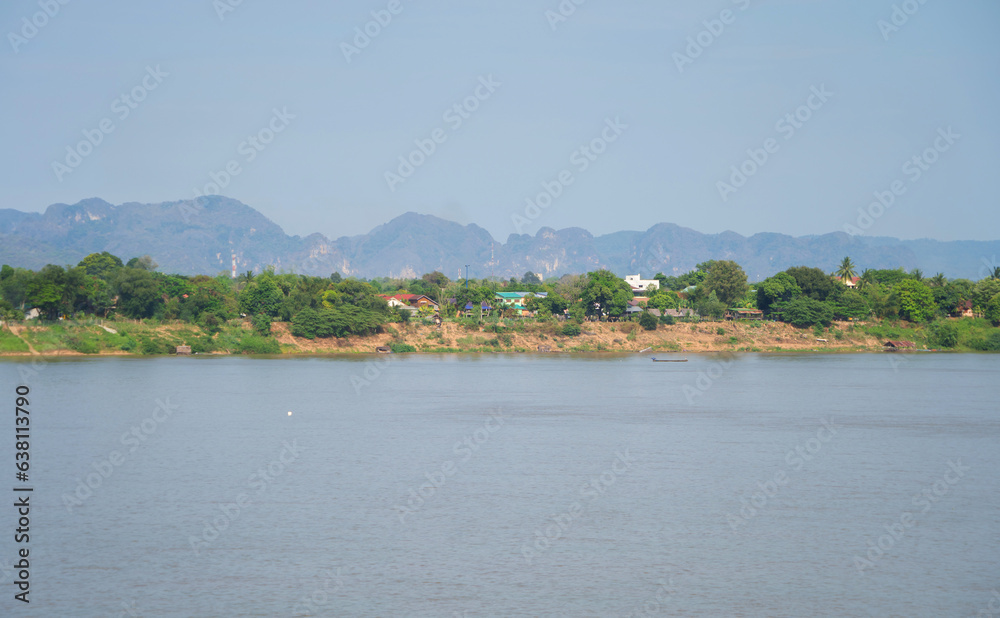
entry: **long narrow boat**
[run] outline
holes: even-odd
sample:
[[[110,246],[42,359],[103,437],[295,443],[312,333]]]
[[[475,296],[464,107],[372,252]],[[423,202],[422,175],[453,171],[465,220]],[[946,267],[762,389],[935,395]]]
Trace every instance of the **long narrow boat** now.
[[[658,359],[654,357],[651,360],[654,362],[688,362],[688,359]]]

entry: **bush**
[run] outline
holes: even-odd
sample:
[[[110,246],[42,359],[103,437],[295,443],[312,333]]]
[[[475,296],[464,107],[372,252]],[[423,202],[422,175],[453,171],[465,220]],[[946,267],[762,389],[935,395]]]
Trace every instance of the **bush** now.
[[[959,341],[959,332],[956,325],[948,322],[943,322],[939,321],[931,325],[929,341],[932,345],[944,348],[953,348],[957,346]]]
[[[145,355],[159,355],[172,353],[173,349],[160,339],[140,336],[138,338],[138,353]]]
[[[389,346],[393,354],[394,353],[409,353],[416,352],[416,348],[412,345],[399,342],[391,342]]]
[[[671,325],[675,324],[676,320],[675,320],[674,316],[668,314],[664,314],[660,316],[659,321],[663,324],[667,325]]]
[[[639,318],[639,323],[642,328],[648,331],[652,331],[656,330],[657,326],[657,321],[656,317],[651,314],[647,312],[643,312]]]
[[[238,352],[242,354],[278,354],[281,352],[279,343],[272,338],[266,337],[251,333],[245,333],[240,338],[238,344]]]
[[[782,319],[796,327],[805,327],[820,324],[824,326],[829,326],[833,319],[833,311],[829,304],[804,296],[800,296],[784,304],[782,308]]]
[[[264,314],[258,314],[253,316],[252,321],[253,331],[260,336],[269,336],[271,331],[271,316]]]
[[[582,330],[578,323],[573,322],[564,325],[561,330],[561,334],[565,336],[572,337],[578,336],[581,334]]]
[[[725,328],[719,327],[716,329],[716,334],[721,336],[726,334]]]
[[[978,339],[970,342],[970,347],[979,351],[1000,352],[1000,331],[994,331],[983,339]]]

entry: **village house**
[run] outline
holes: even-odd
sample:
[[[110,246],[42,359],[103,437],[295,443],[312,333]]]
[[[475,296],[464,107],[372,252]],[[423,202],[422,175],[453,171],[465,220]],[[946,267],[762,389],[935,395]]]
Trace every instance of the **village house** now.
[[[734,308],[726,310],[725,320],[763,320],[763,311],[756,309]]]
[[[432,299],[424,295],[408,294],[396,294],[394,295],[379,295],[388,303],[390,307],[408,307],[417,310],[429,308],[435,312],[439,310],[438,303]]]
[[[547,297],[547,292],[541,292],[535,293],[531,292],[497,292],[494,299],[499,302],[497,304],[514,310],[516,315],[523,317],[530,316],[534,314],[526,308],[526,304],[530,296],[538,298],[543,298]]]
[[[627,275],[623,280],[631,286],[633,293],[641,293],[646,292],[649,286],[651,286],[655,289],[659,289],[659,281],[655,279],[646,280],[641,278],[641,274],[634,275]]]
[[[901,340],[888,340],[883,345],[883,349],[886,351],[915,350],[916,347],[914,342]]]
[[[966,300],[961,302],[956,306],[955,311],[952,315],[955,317],[975,317],[973,309],[973,304],[971,300]]]

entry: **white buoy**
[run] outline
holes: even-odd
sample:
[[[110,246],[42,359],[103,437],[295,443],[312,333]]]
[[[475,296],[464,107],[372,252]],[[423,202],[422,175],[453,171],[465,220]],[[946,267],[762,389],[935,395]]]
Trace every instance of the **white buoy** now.
[[[288,411],[288,416],[292,416],[292,412],[290,411]]]

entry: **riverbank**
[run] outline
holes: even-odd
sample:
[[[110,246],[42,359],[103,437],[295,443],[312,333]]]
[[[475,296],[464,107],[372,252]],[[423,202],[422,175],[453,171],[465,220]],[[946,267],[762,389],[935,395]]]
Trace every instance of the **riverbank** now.
[[[805,329],[778,322],[705,322],[662,325],[650,332],[631,322],[608,323],[586,322],[580,325],[580,334],[564,334],[564,323],[511,320],[478,325],[448,321],[438,326],[430,324],[387,324],[383,333],[365,337],[310,339],[292,336],[290,323],[273,322],[269,336],[256,335],[248,322],[234,321],[213,332],[184,322],[90,320],[81,322],[65,321],[52,324],[8,324],[0,329],[0,356],[152,355],[173,354],[177,346],[186,345],[196,354],[372,354],[380,347],[419,353],[502,352],[506,353],[643,352],[847,352],[880,351],[886,339],[913,341],[918,349],[932,348],[929,329],[907,323],[837,322],[824,329]],[[970,325],[965,330],[990,328],[988,324]]]

